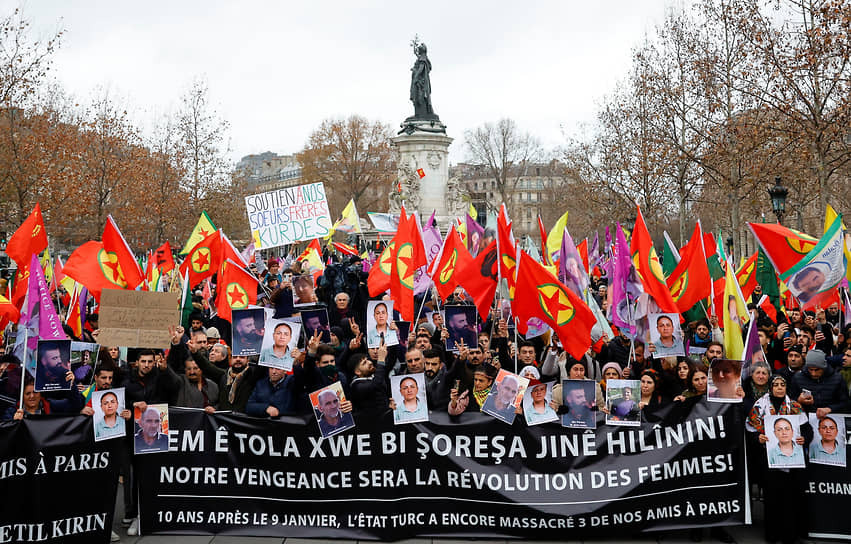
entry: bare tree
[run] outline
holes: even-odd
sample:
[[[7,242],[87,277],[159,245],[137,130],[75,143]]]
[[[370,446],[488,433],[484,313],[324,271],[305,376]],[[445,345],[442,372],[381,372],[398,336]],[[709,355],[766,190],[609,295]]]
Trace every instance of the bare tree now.
[[[509,208],[509,212],[513,212],[512,199],[517,193],[518,185],[523,177],[529,175],[529,167],[544,161],[544,154],[539,140],[528,133],[520,132],[513,120],[505,118],[495,123],[486,123],[476,129],[465,131],[465,143],[469,157],[469,162],[486,167],[490,177],[495,183],[495,189],[501,199]]]
[[[832,178],[851,158],[851,148],[846,143],[851,114],[851,7],[845,0],[777,0],[777,13],[767,13],[756,0],[746,0],[741,10],[740,25],[751,54],[761,62],[762,71],[746,74],[742,81],[743,89],[759,99],[760,103],[777,115],[765,116],[766,128],[778,133],[786,133],[800,142],[810,166],[812,185],[819,197],[819,214],[826,208]]]
[[[208,84],[202,79],[196,79],[183,97],[178,117],[177,128],[182,137],[183,149],[181,153],[184,163],[182,168],[185,172],[184,187],[189,192],[191,204],[196,207],[202,205],[208,191],[214,188],[221,188],[229,183],[230,170],[228,162],[225,157],[227,136],[229,124],[216,113],[210,104]]]
[[[322,182],[326,189],[332,214],[339,213],[350,199],[354,199],[356,207],[363,211],[386,210],[388,203],[388,195],[392,189],[396,174],[396,167],[390,143],[392,132],[389,126],[377,121],[370,121],[356,114],[346,119],[327,119],[311,134],[305,147],[296,157],[302,168],[302,174],[306,182]]]
[[[14,225],[23,221],[36,201],[40,179],[32,173],[28,159],[32,154],[32,148],[27,144],[33,140],[34,128],[27,125],[27,118],[38,99],[38,95],[45,83],[54,53],[58,47],[63,32],[59,31],[44,41],[32,38],[30,25],[18,8],[11,15],[0,18],[0,198],[2,215],[11,218]]]

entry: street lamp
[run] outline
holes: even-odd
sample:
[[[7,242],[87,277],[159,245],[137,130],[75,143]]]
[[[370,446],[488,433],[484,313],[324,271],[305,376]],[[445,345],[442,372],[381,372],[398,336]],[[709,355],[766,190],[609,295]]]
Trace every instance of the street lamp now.
[[[785,214],[785,209],[787,197],[789,192],[787,188],[781,184],[781,177],[777,176],[775,179],[775,185],[768,189],[771,200],[772,208],[777,218],[778,224],[782,224],[782,219]]]

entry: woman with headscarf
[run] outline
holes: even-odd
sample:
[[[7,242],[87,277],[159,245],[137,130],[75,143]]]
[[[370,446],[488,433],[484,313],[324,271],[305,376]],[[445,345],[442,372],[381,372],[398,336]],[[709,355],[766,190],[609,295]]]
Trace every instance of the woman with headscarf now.
[[[604,396],[605,395],[606,389],[607,380],[618,380],[623,379],[623,372],[619,363],[615,362],[608,362],[601,369],[602,378],[599,383],[600,390]]]
[[[762,361],[758,361],[751,364],[749,371],[749,375],[743,381],[742,387],[745,394],[743,402],[744,413],[749,414],[755,402],[769,392],[769,381],[772,373],[768,364]]]
[[[568,374],[566,379],[575,380],[590,380],[586,375],[587,369],[584,361],[575,359],[568,355],[566,367]],[[564,397],[562,382],[560,381],[553,386],[553,400],[559,408],[563,405]],[[595,397],[594,402],[598,410],[603,410],[605,407],[605,401],[604,396],[600,387],[595,387]],[[563,412],[559,411],[560,415]]]
[[[801,405],[787,396],[787,381],[782,375],[774,375],[769,382],[769,391],[755,402],[747,419],[746,426],[749,435],[756,434],[758,446],[751,450],[754,460],[750,463],[758,467],[754,475],[757,483],[763,485],[765,504],[765,540],[769,542],[796,542],[806,534],[805,516],[801,515],[800,507],[804,500],[804,488],[800,469],[768,469],[765,445],[768,439],[765,430],[765,417],[769,415],[794,415],[803,413]],[[812,432],[808,423],[801,425],[801,435]]]
[[[473,386],[471,390],[467,389],[460,393],[457,386],[450,390],[450,401],[448,407],[448,413],[452,416],[457,416],[466,411],[471,411],[480,412],[482,407],[489,395],[495,378],[497,373],[496,368],[489,364],[478,364],[473,372]]]

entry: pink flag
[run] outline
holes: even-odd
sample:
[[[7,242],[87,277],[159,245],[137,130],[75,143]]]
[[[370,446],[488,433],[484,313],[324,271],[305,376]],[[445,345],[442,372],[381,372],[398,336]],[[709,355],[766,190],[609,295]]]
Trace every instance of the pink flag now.
[[[618,223],[616,231],[616,236],[612,258],[609,262],[611,281],[609,287],[610,304],[609,311],[611,322],[620,329],[627,331],[631,334],[635,334],[635,328],[630,317],[629,299],[627,293],[631,262],[630,249],[622,229]]]
[[[428,267],[440,253],[443,242],[440,232],[434,221],[435,211],[433,213],[422,228],[422,237],[427,261],[427,265],[418,269],[415,273],[414,294],[417,295],[426,291],[429,287],[431,283],[431,279],[427,273]]]
[[[67,337],[62,327],[61,321],[52,303],[49,290],[38,257],[33,253],[31,260],[29,286],[27,298],[27,315],[32,318],[37,312],[39,325],[37,338],[45,340],[66,340]],[[38,305],[37,311],[35,305]]]
[[[22,361],[26,361],[25,366],[31,375],[35,376],[35,352],[39,339],[54,340],[63,340],[67,339],[60,320],[53,306],[42,268],[37,255],[32,254],[28,282],[28,290],[21,313],[14,351],[15,355]]]
[[[473,257],[477,256],[479,251],[484,248],[483,244],[484,228],[467,213],[466,219],[467,233],[467,247]]]

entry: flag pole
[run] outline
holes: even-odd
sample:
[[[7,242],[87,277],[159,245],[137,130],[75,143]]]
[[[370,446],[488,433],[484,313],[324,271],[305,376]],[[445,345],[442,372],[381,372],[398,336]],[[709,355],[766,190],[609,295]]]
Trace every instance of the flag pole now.
[[[515,316],[514,343],[514,358],[513,356],[514,362],[514,373],[516,374],[518,370],[518,353],[519,351],[517,337],[517,326],[518,322]]]
[[[415,321],[411,324],[415,327],[418,322],[423,310],[426,303],[426,298],[425,293],[431,293],[433,282],[433,278],[429,275],[429,285],[424,292],[423,301],[415,317]]]
[[[24,330],[24,343],[23,358],[21,372],[22,373],[21,378],[20,390],[19,399],[19,405],[20,409],[23,409],[23,401],[25,384],[25,380],[27,373],[27,369],[26,365],[28,350],[28,329],[25,325]]]

